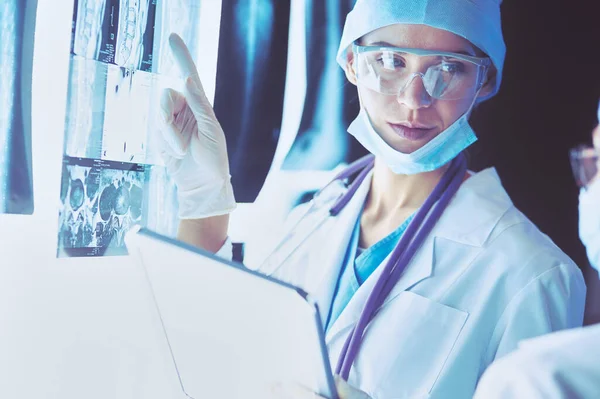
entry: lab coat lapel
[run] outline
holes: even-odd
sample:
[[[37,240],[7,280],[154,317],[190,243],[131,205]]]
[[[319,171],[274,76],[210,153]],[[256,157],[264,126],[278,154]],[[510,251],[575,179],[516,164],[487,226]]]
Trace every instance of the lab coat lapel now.
[[[488,169],[469,178],[461,187],[430,234],[425,240],[384,302],[382,307],[388,306],[402,292],[409,289],[423,280],[431,276],[438,267],[446,267],[439,262],[446,261],[457,262],[449,267],[460,267],[462,263],[469,264],[471,258],[475,256],[476,251],[469,251],[467,247],[478,248],[484,245],[496,225],[502,216],[512,205],[510,199],[502,187],[499,178],[494,169]],[[368,297],[381,274],[391,255],[389,255],[378,267],[354,295],[331,328],[326,337],[328,344],[340,334],[344,333],[357,322]],[[436,244],[441,240],[463,246],[462,252],[465,258],[457,259],[447,259],[442,256],[435,256]]]
[[[332,217],[314,234],[308,247],[310,251],[307,264],[309,274],[306,280],[310,285],[305,288],[313,300],[317,303],[321,317],[323,325],[326,323],[333,296],[344,259],[355,224],[360,215],[370,187],[371,173],[366,178],[345,208],[340,213],[337,217]]]
[[[327,342],[331,341],[339,334],[345,331],[356,323],[374,286],[381,275],[385,266],[391,257],[391,253],[385,259],[361,286],[351,299],[338,318],[331,327],[326,338]],[[424,279],[429,277],[432,273],[433,267],[433,239],[428,238],[414,256],[413,261],[409,263],[402,276],[382,306],[386,306],[390,299],[398,294],[391,295],[395,292],[403,291],[413,286]]]

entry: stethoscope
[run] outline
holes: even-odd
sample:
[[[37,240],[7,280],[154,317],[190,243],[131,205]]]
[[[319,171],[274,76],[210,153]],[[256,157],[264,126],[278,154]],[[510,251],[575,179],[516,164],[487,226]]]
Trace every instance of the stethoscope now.
[[[465,156],[461,153],[452,161],[442,178],[417,212],[391,254],[381,274],[370,293],[359,318],[343,345],[338,361],[335,372],[347,381],[351,368],[360,348],[365,330],[377,310],[383,303],[400,278],[403,272],[434,226],[462,183],[467,169]],[[311,205],[303,218],[297,223],[263,264],[272,263],[279,267],[270,273],[274,273],[309,236],[330,217],[336,217],[346,206],[374,167],[375,157],[370,154],[354,162],[341,172],[327,185],[315,195]],[[316,213],[321,215],[309,228],[303,229],[305,233],[299,238],[294,234],[310,213]],[[346,186],[346,182],[354,176],[356,176],[350,184]],[[333,203],[322,212],[323,205]],[[291,248],[286,248],[286,244],[290,243]]]

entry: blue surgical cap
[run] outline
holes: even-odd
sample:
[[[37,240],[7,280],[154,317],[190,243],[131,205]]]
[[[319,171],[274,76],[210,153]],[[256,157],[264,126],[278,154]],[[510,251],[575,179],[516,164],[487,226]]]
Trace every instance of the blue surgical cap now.
[[[363,36],[377,29],[394,24],[421,24],[448,31],[468,40],[488,55],[493,63],[497,71],[495,89],[487,98],[496,94],[500,86],[506,50],[501,28],[500,6],[501,0],[357,0],[353,9],[347,16],[337,57],[338,64],[343,68],[347,65],[346,52],[352,43]]]

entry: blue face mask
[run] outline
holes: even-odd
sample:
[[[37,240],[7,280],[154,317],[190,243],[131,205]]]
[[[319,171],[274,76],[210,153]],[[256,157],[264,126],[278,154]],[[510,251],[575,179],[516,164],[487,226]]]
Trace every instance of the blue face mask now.
[[[580,194],[579,207],[579,232],[580,238],[586,248],[587,253],[591,266],[600,272],[600,180],[597,180],[589,186],[587,190],[583,189]]]
[[[399,174],[409,175],[433,171],[448,163],[469,146],[477,140],[475,133],[468,123],[468,119],[472,106],[468,111],[450,126],[422,147],[411,153],[407,154],[399,152],[386,143],[375,130],[365,109],[361,107],[359,115],[348,128],[348,132],[353,136],[370,152],[385,163],[394,173]]]

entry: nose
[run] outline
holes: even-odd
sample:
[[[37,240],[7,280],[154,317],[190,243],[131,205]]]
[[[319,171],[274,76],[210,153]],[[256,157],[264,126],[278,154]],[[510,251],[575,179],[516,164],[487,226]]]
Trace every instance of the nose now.
[[[410,109],[415,109],[426,108],[430,106],[432,102],[432,98],[431,97],[425,88],[422,75],[415,72],[408,80],[402,89],[398,93],[397,100],[400,104],[404,105]]]

